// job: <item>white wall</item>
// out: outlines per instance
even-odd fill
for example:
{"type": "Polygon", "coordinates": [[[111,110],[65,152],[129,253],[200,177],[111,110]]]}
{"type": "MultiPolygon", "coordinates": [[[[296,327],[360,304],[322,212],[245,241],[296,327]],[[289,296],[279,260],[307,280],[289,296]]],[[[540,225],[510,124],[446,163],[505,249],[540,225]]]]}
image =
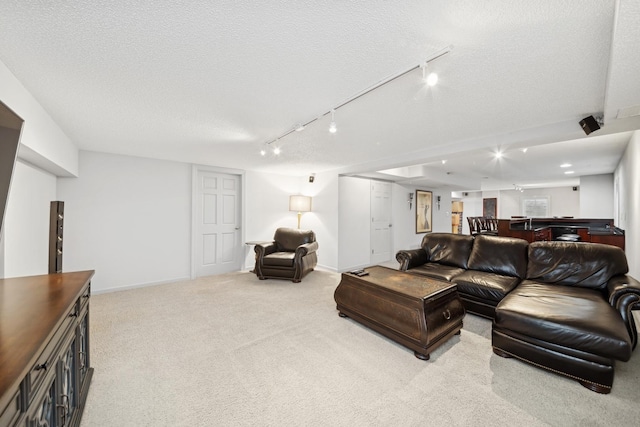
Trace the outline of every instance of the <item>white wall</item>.
{"type": "Polygon", "coordinates": [[[190,277],[191,209],[191,165],[181,163],[91,152],[81,151],[79,178],[58,178],[58,199],[65,202],[63,271],[90,270],[97,270],[91,285],[93,292],[181,280],[190,277]]]}
{"type": "MultiPolygon", "coordinates": [[[[483,212],[482,192],[470,192],[462,194],[468,194],[461,199],[463,203],[462,234],[470,235],[470,229],[468,223],[467,217],[471,217],[482,216],[483,212]]],[[[497,205],[498,212],[501,212],[501,199],[497,199],[498,207],[497,205]]]]}
{"type": "Polygon", "coordinates": [[[0,61],[0,100],[24,120],[21,138],[21,148],[19,156],[54,174],[71,176],[78,175],[78,149],[62,130],[42,107],[15,77],[4,64],[0,61]]]}
{"type": "Polygon", "coordinates": [[[516,216],[523,215],[522,202],[525,199],[539,197],[549,197],[550,210],[549,215],[551,217],[572,216],[577,218],[581,217],[580,207],[581,191],[573,191],[572,187],[554,187],[550,188],[544,188],[526,189],[522,192],[514,190],[506,190],[500,191],[500,196],[498,200],[498,204],[499,218],[508,219],[512,216],[516,216]]]}
{"type": "Polygon", "coordinates": [[[580,178],[580,217],[587,218],[614,218],[614,178],[613,174],[598,175],[584,176],[580,178]]]}
{"type": "Polygon", "coordinates": [[[614,174],[614,181],[615,185],[614,192],[614,217],[616,225],[625,230],[625,250],[630,270],[630,274],[637,279],[640,279],[640,182],[640,131],[635,131],[619,164],[614,174]]]}
{"type": "Polygon", "coordinates": [[[432,216],[432,232],[451,232],[451,205],[452,199],[450,191],[436,190],[423,187],[417,188],[415,186],[394,184],[392,187],[393,195],[393,205],[392,209],[393,217],[393,260],[397,251],[402,250],[419,248],[425,233],[416,234],[416,211],[415,194],[416,190],[432,191],[432,199],[433,203],[432,216]],[[415,196],[410,210],[409,208],[408,198],[409,192],[415,196]],[[440,197],[440,208],[438,205],[437,198],[440,197]]]}
{"type": "Polygon", "coordinates": [[[395,261],[395,255],[399,250],[414,249],[419,248],[423,237],[425,233],[416,234],[415,226],[416,216],[416,210],[415,187],[406,185],[392,184],[392,191],[393,247],[392,256],[395,261]],[[413,194],[413,200],[410,209],[408,201],[409,194],[413,194]]]}
{"type": "Polygon", "coordinates": [[[7,216],[11,210],[13,218],[5,218],[4,237],[0,237],[0,275],[5,277],[46,273],[48,269],[48,216],[50,200],[56,200],[55,178],[46,174],[73,176],[78,173],[78,149],[42,107],[1,61],[0,63],[0,100],[24,120],[20,141],[18,156],[24,162],[16,166],[17,179],[14,175],[7,207],[7,216]],[[46,237],[42,237],[42,227],[46,227],[46,237]],[[32,210],[24,208],[27,206],[38,206],[32,210]],[[43,222],[43,209],[47,211],[43,222]]]}
{"type": "MultiPolygon", "coordinates": [[[[371,180],[354,177],[339,177],[339,228],[338,271],[345,271],[370,265],[371,251],[371,224],[370,220],[371,186],[371,180]]],[[[392,200],[394,193],[394,189],[392,189],[392,200]]]]}
{"type": "Polygon", "coordinates": [[[15,166],[5,219],[3,240],[0,244],[4,246],[4,277],[14,277],[44,274],[48,272],[49,219],[50,211],[50,202],[56,200],[56,177],[51,174],[31,165],[18,161],[15,166]]]}

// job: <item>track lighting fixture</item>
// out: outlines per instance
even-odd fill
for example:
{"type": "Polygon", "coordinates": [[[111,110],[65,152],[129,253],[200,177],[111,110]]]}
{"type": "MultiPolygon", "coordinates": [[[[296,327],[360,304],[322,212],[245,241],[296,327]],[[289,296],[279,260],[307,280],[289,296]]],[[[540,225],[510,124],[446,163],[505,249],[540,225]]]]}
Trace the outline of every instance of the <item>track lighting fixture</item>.
{"type": "Polygon", "coordinates": [[[423,79],[426,83],[428,86],[432,87],[436,85],[438,81],[438,77],[437,73],[433,72],[427,74],[428,68],[428,64],[426,61],[425,63],[422,67],[422,71],[423,79]]]}
{"type": "Polygon", "coordinates": [[[426,82],[428,86],[434,86],[437,84],[438,80],[438,75],[435,73],[433,72],[427,75],[426,82]]]}
{"type": "Polygon", "coordinates": [[[337,127],[334,116],[336,110],[381,87],[419,68],[422,68],[423,77],[427,85],[434,86],[438,81],[438,75],[434,72],[427,74],[427,66],[433,61],[451,52],[454,47],[450,45],[431,55],[422,63],[397,74],[391,76],[362,91],[341,103],[325,113],[315,117],[306,122],[298,124],[265,144],[269,145],[294,132],[299,132],[305,129],[305,127],[331,113],[331,120],[329,128],[329,132],[333,134],[337,132],[337,127]]]}
{"type": "Polygon", "coordinates": [[[337,132],[337,128],[334,116],[335,110],[331,110],[331,122],[329,128],[329,132],[332,133],[332,134],[337,132]]]}

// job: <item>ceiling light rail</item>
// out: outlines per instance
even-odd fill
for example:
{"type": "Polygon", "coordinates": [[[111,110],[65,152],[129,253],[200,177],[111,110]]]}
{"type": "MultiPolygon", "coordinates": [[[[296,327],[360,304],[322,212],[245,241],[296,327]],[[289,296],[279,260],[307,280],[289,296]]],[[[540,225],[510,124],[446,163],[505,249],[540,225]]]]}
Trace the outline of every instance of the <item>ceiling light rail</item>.
{"type": "MultiPolygon", "coordinates": [[[[319,120],[328,115],[334,115],[336,110],[343,107],[365,95],[419,68],[426,70],[427,65],[432,62],[449,53],[453,49],[453,45],[449,45],[431,55],[422,63],[382,80],[381,81],[351,97],[324,113],[306,122],[297,124],[292,128],[288,130],[284,133],[265,144],[269,145],[285,137],[294,132],[303,130],[309,125],[319,120]]],[[[335,122],[333,119],[332,121],[333,125],[335,122]]]]}

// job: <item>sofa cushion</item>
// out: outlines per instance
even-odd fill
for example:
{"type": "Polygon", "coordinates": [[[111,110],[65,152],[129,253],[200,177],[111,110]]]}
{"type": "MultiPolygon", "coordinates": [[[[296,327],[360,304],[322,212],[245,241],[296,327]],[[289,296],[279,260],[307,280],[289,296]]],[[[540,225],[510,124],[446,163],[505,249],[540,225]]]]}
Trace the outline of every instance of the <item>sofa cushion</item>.
{"type": "Polygon", "coordinates": [[[276,243],[278,251],[294,252],[298,246],[316,241],[314,232],[310,230],[303,230],[287,228],[278,228],[274,235],[274,240],[276,243]]]}
{"type": "Polygon", "coordinates": [[[628,273],[628,266],[625,254],[623,250],[615,246],[595,243],[567,242],[551,241],[549,242],[534,242],[529,244],[527,278],[533,280],[544,283],[600,289],[605,289],[608,281],[612,276],[628,273]]]}
{"type": "Polygon", "coordinates": [[[453,278],[465,272],[465,270],[461,268],[435,263],[427,263],[417,267],[412,268],[407,272],[415,273],[429,277],[451,282],[453,278]]]}
{"type": "Polygon", "coordinates": [[[274,266],[293,267],[294,264],[295,252],[276,252],[271,254],[264,256],[263,261],[263,265],[268,266],[274,266]]]}
{"type": "Polygon", "coordinates": [[[592,289],[554,285],[525,280],[506,296],[496,307],[494,327],[503,330],[509,330],[535,339],[605,357],[626,361],[630,358],[632,349],[631,340],[621,316],[603,297],[599,291],[592,289]]]}
{"type": "Polygon", "coordinates": [[[463,294],[472,295],[481,299],[498,302],[504,298],[506,294],[512,290],[520,283],[520,279],[516,277],[501,275],[493,273],[470,270],[468,270],[454,277],[453,281],[457,286],[458,292],[463,294]]]}
{"type": "Polygon", "coordinates": [[[425,235],[422,241],[422,248],[426,251],[429,261],[460,268],[466,269],[474,240],[473,236],[448,233],[432,233],[425,235]]]}
{"type": "Polygon", "coordinates": [[[525,240],[517,238],[492,236],[488,235],[479,235],[475,237],[468,263],[468,268],[472,270],[476,270],[498,274],[499,275],[516,277],[523,280],[526,277],[527,269],[527,253],[529,243],[525,240]]]}

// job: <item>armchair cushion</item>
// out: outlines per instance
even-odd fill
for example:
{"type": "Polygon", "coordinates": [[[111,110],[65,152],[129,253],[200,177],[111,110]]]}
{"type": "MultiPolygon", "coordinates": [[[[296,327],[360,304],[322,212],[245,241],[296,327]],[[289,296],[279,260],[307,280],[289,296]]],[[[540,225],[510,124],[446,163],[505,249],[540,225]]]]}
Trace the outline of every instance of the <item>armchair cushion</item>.
{"type": "Polygon", "coordinates": [[[275,252],[264,257],[263,262],[264,265],[279,266],[289,267],[293,267],[294,263],[295,253],[293,252],[275,252]]]}
{"type": "Polygon", "coordinates": [[[286,228],[278,228],[275,233],[274,237],[274,241],[277,246],[277,250],[280,252],[295,252],[299,246],[315,242],[315,235],[313,231],[307,230],[301,230],[286,228]]]}

